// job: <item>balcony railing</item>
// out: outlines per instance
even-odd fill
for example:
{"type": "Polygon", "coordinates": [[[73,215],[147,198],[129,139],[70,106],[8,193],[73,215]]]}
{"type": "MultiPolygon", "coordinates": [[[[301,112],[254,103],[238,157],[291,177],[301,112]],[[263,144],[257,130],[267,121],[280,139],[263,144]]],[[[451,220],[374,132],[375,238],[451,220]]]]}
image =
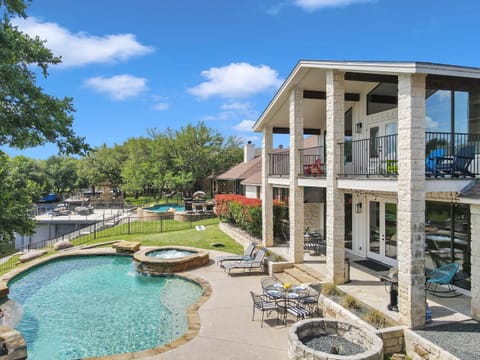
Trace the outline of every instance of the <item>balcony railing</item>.
{"type": "Polygon", "coordinates": [[[270,153],[270,159],[269,164],[270,166],[269,171],[269,175],[274,176],[289,176],[289,168],[290,164],[289,159],[289,151],[287,150],[282,152],[270,153]]]}
{"type": "MultiPolygon", "coordinates": [[[[480,174],[480,134],[449,133],[435,132],[425,132],[426,149],[425,160],[426,176],[433,178],[455,178],[474,177],[480,174]]],[[[397,140],[397,134],[353,141],[340,144],[344,161],[343,176],[377,176],[386,177],[398,175],[397,140]]]]}
{"type": "Polygon", "coordinates": [[[323,177],[326,175],[325,158],[325,146],[319,146],[317,147],[307,148],[299,150],[300,151],[301,167],[301,172],[300,176],[311,177],[323,177]]]}

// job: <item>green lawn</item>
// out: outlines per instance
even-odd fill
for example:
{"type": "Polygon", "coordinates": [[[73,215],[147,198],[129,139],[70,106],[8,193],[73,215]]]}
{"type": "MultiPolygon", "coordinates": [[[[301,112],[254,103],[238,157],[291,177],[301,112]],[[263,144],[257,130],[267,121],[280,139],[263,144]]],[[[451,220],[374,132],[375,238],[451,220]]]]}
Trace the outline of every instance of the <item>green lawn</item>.
{"type": "Polygon", "coordinates": [[[194,228],[190,229],[165,232],[137,233],[109,236],[102,236],[84,243],[86,245],[111,241],[116,240],[139,241],[145,246],[157,246],[178,245],[202,248],[205,249],[215,249],[236,254],[243,254],[243,247],[221,231],[218,226],[218,219],[209,219],[210,225],[206,225],[204,220],[201,223],[206,226],[204,231],[198,231],[194,228]],[[221,243],[225,247],[216,247],[211,245],[217,243],[221,243]]]}
{"type": "MultiPolygon", "coordinates": [[[[82,245],[91,245],[118,240],[137,241],[141,242],[143,246],[158,246],[177,245],[195,247],[209,250],[218,250],[236,254],[243,254],[243,246],[236,242],[231,238],[220,230],[218,224],[218,218],[214,218],[200,221],[197,224],[206,226],[204,231],[197,231],[196,228],[164,232],[158,232],[153,224],[144,223],[145,226],[152,225],[151,232],[146,232],[147,228],[142,228],[142,233],[121,234],[109,236],[105,236],[108,232],[116,228],[107,229],[100,237],[86,241],[82,241],[82,245]],[[216,247],[211,245],[214,244],[223,244],[223,247],[216,247]]],[[[16,255],[3,264],[0,264],[0,275],[14,269],[18,264],[18,256],[16,255]]],[[[53,249],[49,248],[46,257],[57,252],[53,249]]],[[[136,227],[132,226],[132,230],[136,227]]]]}

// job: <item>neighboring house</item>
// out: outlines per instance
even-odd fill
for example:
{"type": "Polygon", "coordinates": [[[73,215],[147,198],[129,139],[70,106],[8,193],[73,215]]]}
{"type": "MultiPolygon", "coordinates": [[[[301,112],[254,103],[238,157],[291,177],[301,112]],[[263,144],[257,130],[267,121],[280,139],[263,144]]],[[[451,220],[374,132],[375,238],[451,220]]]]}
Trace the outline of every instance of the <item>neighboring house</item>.
{"type": "Polygon", "coordinates": [[[326,236],[327,280],[340,284],[344,282],[345,254],[353,254],[399,268],[399,300],[400,322],[410,327],[422,326],[425,321],[425,270],[445,263],[458,262],[463,282],[458,282],[471,296],[471,315],[480,320],[480,193],[476,181],[480,174],[480,69],[419,62],[364,62],[300,61],[293,70],[254,126],[254,130],[263,134],[262,171],[263,243],[267,246],[273,245],[273,200],[276,187],[289,187],[290,260],[296,263],[303,262],[304,229],[312,211],[316,213],[317,228],[326,236]],[[280,156],[273,150],[273,135],[290,133],[289,152],[280,156]],[[305,135],[316,135],[317,143],[312,146],[304,146],[305,135]],[[311,202],[315,207],[306,209],[311,202]]]}
{"type": "Polygon", "coordinates": [[[259,193],[258,189],[260,185],[259,183],[254,183],[242,184],[243,181],[256,174],[261,174],[261,158],[256,155],[255,146],[249,141],[244,147],[244,161],[214,178],[214,191],[218,194],[228,193],[246,195],[255,198],[259,193]]]}

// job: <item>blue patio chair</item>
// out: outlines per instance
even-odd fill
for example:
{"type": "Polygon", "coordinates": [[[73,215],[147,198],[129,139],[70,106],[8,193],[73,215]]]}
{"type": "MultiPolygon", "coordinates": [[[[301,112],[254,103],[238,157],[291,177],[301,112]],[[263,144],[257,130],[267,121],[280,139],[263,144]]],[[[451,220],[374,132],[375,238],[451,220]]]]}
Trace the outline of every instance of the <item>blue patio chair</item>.
{"type": "Polygon", "coordinates": [[[443,159],[445,156],[445,150],[442,148],[437,148],[430,151],[430,152],[426,159],[425,170],[427,175],[433,175],[437,174],[437,169],[436,171],[437,163],[437,159],[443,159]]]}
{"type": "Polygon", "coordinates": [[[475,175],[468,170],[470,163],[474,160],[475,156],[475,145],[467,145],[459,149],[459,150],[454,156],[452,160],[445,161],[445,159],[438,157],[436,166],[435,171],[435,176],[444,176],[444,174],[449,174],[453,177],[463,176],[464,177],[469,176],[474,177],[475,175]]]}
{"type": "Polygon", "coordinates": [[[440,297],[453,297],[458,296],[455,289],[452,284],[459,267],[458,263],[450,263],[442,266],[438,268],[433,270],[427,274],[426,286],[426,290],[427,290],[434,295],[440,297]],[[438,285],[442,286],[444,287],[440,290],[437,289],[438,285]]]}

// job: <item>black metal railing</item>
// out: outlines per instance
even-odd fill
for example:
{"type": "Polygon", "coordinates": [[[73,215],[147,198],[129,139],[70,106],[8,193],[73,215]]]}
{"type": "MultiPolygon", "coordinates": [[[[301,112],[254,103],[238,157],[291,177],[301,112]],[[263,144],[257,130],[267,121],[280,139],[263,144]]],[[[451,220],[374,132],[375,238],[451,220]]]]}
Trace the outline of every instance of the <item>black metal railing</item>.
{"type": "Polygon", "coordinates": [[[342,174],[348,176],[394,176],[398,174],[397,145],[397,135],[384,136],[346,142],[340,144],[342,154],[344,161],[344,165],[342,174]]]}
{"type": "Polygon", "coordinates": [[[324,145],[310,148],[300,149],[301,169],[301,176],[310,177],[324,177],[326,174],[325,157],[326,159],[325,149],[324,145]]]}
{"type": "MultiPolygon", "coordinates": [[[[441,132],[425,132],[425,166],[426,176],[430,178],[456,178],[475,177],[480,175],[480,166],[478,156],[480,152],[480,134],[453,133],[441,132]]],[[[385,177],[398,175],[397,140],[397,135],[384,136],[340,143],[341,151],[344,161],[343,170],[340,175],[351,176],[378,176],[385,177]]]]}
{"type": "Polygon", "coordinates": [[[289,174],[290,160],[289,162],[290,155],[288,150],[286,151],[278,152],[270,154],[269,169],[269,175],[274,176],[288,176],[289,174]]]}

